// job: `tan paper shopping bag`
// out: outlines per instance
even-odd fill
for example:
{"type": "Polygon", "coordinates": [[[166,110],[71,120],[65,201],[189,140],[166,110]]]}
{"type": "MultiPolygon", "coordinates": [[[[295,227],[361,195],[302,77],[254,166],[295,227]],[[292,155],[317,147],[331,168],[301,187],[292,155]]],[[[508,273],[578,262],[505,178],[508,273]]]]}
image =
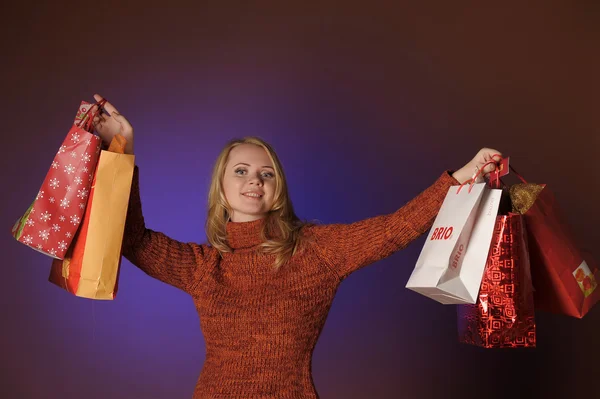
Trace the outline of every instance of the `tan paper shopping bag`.
{"type": "Polygon", "coordinates": [[[121,260],[121,248],[134,167],[134,156],[123,153],[125,139],[121,136],[116,136],[107,151],[102,150],[97,166],[83,222],[75,237],[74,243],[69,249],[64,260],[53,260],[49,281],[77,296],[93,299],[114,299],[118,288],[118,279],[121,260]]]}

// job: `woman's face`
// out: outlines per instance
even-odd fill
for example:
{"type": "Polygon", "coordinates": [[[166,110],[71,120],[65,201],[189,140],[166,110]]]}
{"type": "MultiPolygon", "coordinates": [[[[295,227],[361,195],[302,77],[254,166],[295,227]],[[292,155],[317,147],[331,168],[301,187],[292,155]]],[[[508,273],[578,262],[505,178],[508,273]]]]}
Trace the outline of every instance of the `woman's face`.
{"type": "Polygon", "coordinates": [[[235,147],[230,151],[226,165],[223,180],[223,187],[225,196],[232,210],[231,221],[236,222],[244,222],[253,221],[265,217],[273,204],[275,188],[275,172],[271,161],[267,153],[262,147],[251,144],[242,144],[235,147]]]}

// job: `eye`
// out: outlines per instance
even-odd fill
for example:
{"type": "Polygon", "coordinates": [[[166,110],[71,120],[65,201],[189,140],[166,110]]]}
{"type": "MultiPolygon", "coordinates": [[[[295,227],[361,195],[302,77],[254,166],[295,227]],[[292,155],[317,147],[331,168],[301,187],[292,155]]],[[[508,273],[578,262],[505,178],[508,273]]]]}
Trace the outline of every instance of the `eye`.
{"type": "MultiPolygon", "coordinates": [[[[234,172],[236,175],[240,175],[241,176],[246,174],[247,172],[245,168],[239,168],[234,171],[234,172]]],[[[275,177],[274,173],[270,172],[262,172],[261,175],[264,178],[268,178],[270,179],[275,177]]]]}

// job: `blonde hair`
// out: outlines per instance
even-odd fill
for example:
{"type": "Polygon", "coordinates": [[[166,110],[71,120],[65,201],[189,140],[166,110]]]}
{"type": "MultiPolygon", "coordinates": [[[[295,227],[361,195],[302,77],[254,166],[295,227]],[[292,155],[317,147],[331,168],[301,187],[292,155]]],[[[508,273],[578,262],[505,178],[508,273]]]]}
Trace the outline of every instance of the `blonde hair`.
{"type": "Polygon", "coordinates": [[[289,197],[287,185],[282,165],[273,148],[266,142],[259,137],[251,136],[229,141],[223,149],[214,164],[208,197],[208,214],[206,222],[206,233],[208,242],[221,254],[232,251],[227,241],[226,226],[232,211],[223,191],[223,178],[228,157],[232,149],[243,144],[251,144],[264,148],[274,167],[276,184],[272,208],[268,211],[261,233],[262,242],[258,247],[265,253],[275,255],[274,269],[278,269],[302,248],[307,240],[301,233],[302,228],[313,223],[305,222],[299,219],[294,212],[292,203],[289,197]]]}

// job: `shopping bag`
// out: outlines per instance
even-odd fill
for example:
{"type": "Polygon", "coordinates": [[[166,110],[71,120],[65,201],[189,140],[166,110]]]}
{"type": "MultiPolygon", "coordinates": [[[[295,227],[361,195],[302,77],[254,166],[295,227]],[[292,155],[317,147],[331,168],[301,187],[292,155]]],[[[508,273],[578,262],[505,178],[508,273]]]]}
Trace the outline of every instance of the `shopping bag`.
{"type": "Polygon", "coordinates": [[[497,217],[485,270],[476,304],[457,305],[459,342],[489,348],[536,347],[536,330],[532,286],[525,224],[522,215],[511,213],[497,217]]]}
{"type": "Polygon", "coordinates": [[[509,187],[515,212],[523,214],[527,228],[530,251],[535,307],[540,310],[581,318],[600,300],[600,289],[598,283],[600,276],[598,265],[589,253],[582,251],[563,215],[552,192],[545,184],[532,184],[527,182],[509,187]]]}
{"type": "MultiPolygon", "coordinates": [[[[57,259],[62,259],[71,243],[79,226],[87,204],[87,197],[89,193],[93,174],[101,147],[101,139],[92,133],[91,123],[95,114],[91,114],[92,104],[82,102],[77,113],[73,124],[54,158],[50,168],[33,202],[21,218],[17,220],[13,226],[11,233],[18,241],[38,251],[57,259]]],[[[105,101],[96,104],[101,107],[105,101]]]]}
{"type": "Polygon", "coordinates": [[[81,228],[63,260],[53,260],[49,278],[50,282],[77,296],[92,299],[114,300],[118,289],[118,282],[121,259],[121,248],[134,167],[134,156],[124,154],[125,142],[124,137],[117,135],[107,150],[101,152],[81,228]]]}
{"type": "Polygon", "coordinates": [[[426,240],[406,287],[443,304],[475,303],[488,253],[501,196],[501,190],[487,188],[486,183],[476,183],[469,187],[455,186],[450,187],[426,240]]]}

